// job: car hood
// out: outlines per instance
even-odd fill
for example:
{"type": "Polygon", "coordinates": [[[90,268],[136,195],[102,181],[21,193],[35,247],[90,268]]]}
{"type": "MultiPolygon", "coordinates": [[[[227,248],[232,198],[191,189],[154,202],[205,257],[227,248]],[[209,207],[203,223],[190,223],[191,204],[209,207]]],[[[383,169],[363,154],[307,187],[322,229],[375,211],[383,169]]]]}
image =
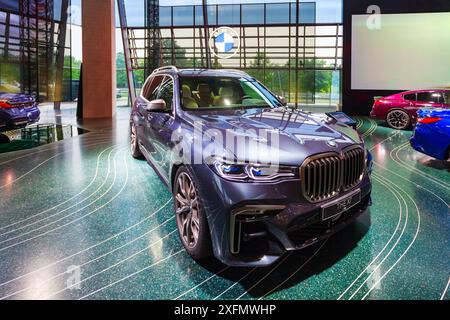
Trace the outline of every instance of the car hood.
{"type": "Polygon", "coordinates": [[[13,104],[33,103],[35,102],[35,99],[29,95],[25,94],[17,93],[4,93],[0,92],[0,100],[4,100],[9,102],[10,104],[15,105],[13,104]]]}
{"type": "Polygon", "coordinates": [[[273,109],[260,109],[221,111],[200,111],[190,112],[187,118],[192,122],[202,125],[203,139],[204,143],[209,143],[214,135],[216,143],[222,144],[222,147],[240,161],[271,163],[277,162],[287,165],[297,165],[312,155],[330,152],[339,152],[351,145],[363,143],[356,131],[349,127],[332,120],[323,114],[312,114],[285,108],[275,108],[273,109]],[[253,143],[241,143],[243,138],[253,143]],[[219,132],[223,140],[217,139],[219,132]],[[233,139],[236,143],[229,143],[233,139]]]}

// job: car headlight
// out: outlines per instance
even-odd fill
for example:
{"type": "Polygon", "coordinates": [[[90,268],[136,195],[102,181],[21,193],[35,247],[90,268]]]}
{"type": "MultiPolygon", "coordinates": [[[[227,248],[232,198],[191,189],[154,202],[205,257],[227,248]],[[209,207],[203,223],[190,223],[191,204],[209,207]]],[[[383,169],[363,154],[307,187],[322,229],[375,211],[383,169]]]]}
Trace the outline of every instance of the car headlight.
{"type": "Polygon", "coordinates": [[[294,178],[298,177],[298,168],[290,166],[255,164],[247,164],[231,163],[227,162],[222,159],[215,158],[212,162],[211,166],[216,173],[223,178],[228,180],[246,182],[258,181],[259,182],[268,182],[280,179],[289,178],[294,178]]]}

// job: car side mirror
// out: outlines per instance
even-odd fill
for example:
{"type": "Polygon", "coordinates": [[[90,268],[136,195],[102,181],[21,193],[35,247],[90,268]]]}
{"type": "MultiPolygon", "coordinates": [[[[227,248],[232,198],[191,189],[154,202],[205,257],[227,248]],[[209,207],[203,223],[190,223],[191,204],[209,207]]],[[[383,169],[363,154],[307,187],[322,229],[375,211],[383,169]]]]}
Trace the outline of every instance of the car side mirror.
{"type": "Polygon", "coordinates": [[[283,106],[287,106],[288,104],[288,103],[285,97],[281,96],[278,96],[279,101],[281,102],[283,106]]]}
{"type": "Polygon", "coordinates": [[[166,102],[162,99],[158,99],[152,101],[147,104],[147,111],[152,112],[162,112],[166,111],[166,102]]]}

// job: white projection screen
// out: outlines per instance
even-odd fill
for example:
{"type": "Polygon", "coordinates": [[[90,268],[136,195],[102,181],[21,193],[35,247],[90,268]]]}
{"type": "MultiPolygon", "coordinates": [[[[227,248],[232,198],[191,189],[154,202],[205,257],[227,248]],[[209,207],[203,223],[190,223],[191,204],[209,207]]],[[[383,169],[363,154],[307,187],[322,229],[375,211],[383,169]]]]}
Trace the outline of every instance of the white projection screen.
{"type": "Polygon", "coordinates": [[[381,14],[381,29],[370,30],[367,24],[369,15],[352,15],[352,90],[399,90],[422,89],[450,87],[450,13],[422,13],[418,14],[381,14]]]}

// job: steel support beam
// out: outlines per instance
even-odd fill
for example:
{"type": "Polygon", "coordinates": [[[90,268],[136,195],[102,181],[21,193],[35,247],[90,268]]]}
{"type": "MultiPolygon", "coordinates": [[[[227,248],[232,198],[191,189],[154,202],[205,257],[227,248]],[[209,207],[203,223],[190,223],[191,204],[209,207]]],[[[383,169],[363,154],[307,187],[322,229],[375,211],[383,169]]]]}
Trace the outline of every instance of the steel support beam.
{"type": "Polygon", "coordinates": [[[131,104],[133,104],[136,98],[136,94],[132,62],[131,58],[130,41],[127,26],[127,20],[125,7],[124,0],[117,0],[119,16],[121,31],[123,45],[126,70],[128,85],[131,104]]]}

